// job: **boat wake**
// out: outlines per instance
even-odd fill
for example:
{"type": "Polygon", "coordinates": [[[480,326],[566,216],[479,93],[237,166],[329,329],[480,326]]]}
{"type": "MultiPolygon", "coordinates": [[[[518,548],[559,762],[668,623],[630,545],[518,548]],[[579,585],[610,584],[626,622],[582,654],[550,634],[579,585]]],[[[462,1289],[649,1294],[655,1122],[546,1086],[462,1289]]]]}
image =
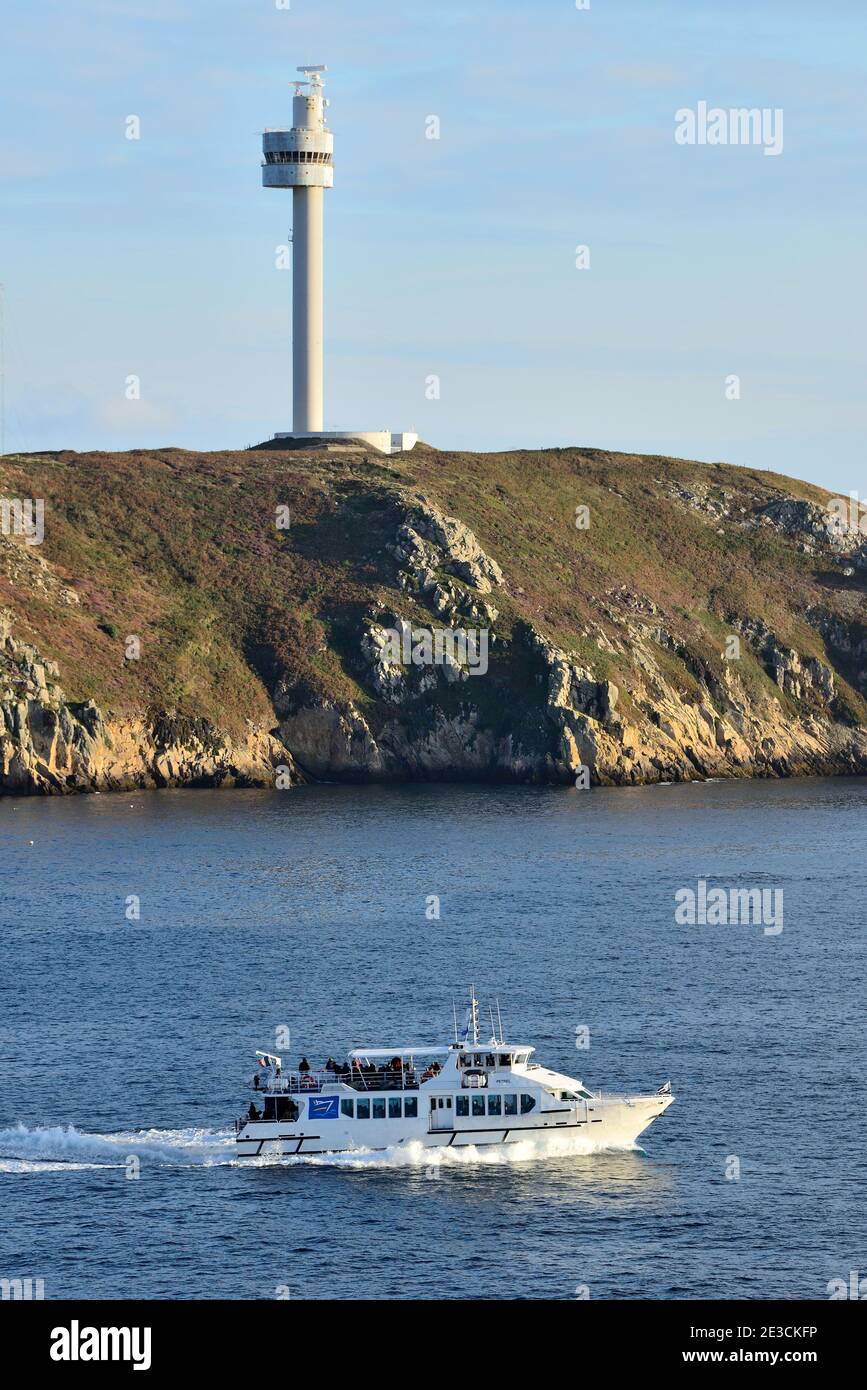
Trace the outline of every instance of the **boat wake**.
{"type": "Polygon", "coordinates": [[[237,1165],[243,1167],[308,1166],[359,1169],[372,1168],[437,1170],[475,1165],[501,1166],[559,1157],[576,1157],[607,1152],[643,1152],[637,1144],[617,1148],[555,1135],[525,1139],[515,1144],[430,1148],[415,1140],[382,1150],[357,1150],[329,1154],[237,1158],[231,1130],[210,1131],[203,1128],[133,1131],[102,1135],[81,1131],[72,1125],[30,1129],[22,1123],[0,1131],[0,1173],[39,1173],[126,1167],[131,1158],[160,1167],[237,1165]]]}
{"type": "Polygon", "coordinates": [[[506,1166],[556,1158],[576,1158],[605,1153],[644,1153],[643,1149],[636,1143],[620,1146],[552,1135],[507,1144],[431,1148],[417,1141],[411,1141],[380,1150],[361,1149],[327,1154],[280,1156],[264,1156],[238,1160],[245,1166],[301,1165],[359,1169],[371,1168],[440,1170],[480,1165],[489,1166],[506,1166]]]}
{"type": "Polygon", "coordinates": [[[190,1129],[132,1131],[103,1135],[84,1132],[71,1125],[39,1128],[31,1128],[21,1123],[0,1131],[0,1173],[65,1171],[126,1166],[131,1158],[162,1166],[208,1166],[230,1162],[233,1157],[233,1137],[230,1130],[212,1131],[200,1128],[190,1129]]]}

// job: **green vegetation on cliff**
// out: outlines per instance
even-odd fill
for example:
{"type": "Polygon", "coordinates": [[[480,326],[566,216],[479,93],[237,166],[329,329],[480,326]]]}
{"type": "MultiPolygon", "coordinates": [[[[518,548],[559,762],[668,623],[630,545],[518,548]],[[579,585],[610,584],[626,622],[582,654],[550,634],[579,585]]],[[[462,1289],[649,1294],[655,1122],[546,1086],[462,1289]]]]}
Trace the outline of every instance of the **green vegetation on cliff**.
{"type": "MultiPolygon", "coordinates": [[[[238,739],[251,725],[270,731],[305,709],[326,706],[357,712],[374,736],[398,723],[411,744],[439,721],[472,720],[496,739],[517,736],[531,758],[541,754],[552,703],[552,653],[567,654],[576,671],[616,693],[616,718],[564,695],[568,708],[598,723],[621,747],[632,724],[664,728],[666,698],[725,717],[747,703],[782,720],[821,718],[837,726],[867,726],[867,579],[860,535],[824,532],[828,495],[812,485],[749,469],[575,448],[484,454],[442,452],[420,443],[412,453],[384,460],[359,450],[192,453],[176,449],[116,454],[61,453],[0,459],[0,492],[7,497],[45,499],[44,542],[30,546],[21,537],[0,536],[0,601],[16,638],[56,665],[67,702],[95,702],[106,721],[143,717],[162,739],[194,729],[206,744],[216,730],[238,739]],[[487,675],[391,698],[366,665],[361,646],[371,623],[398,617],[427,627],[444,620],[432,604],[433,587],[417,583],[394,555],[396,539],[416,500],[462,523],[502,572],[502,582],[480,587],[456,565],[436,572],[454,601],[451,617],[470,627],[473,598],[492,605],[490,670],[487,675]],[[733,634],[743,645],[735,662],[725,651],[733,634]],[[576,526],[576,508],[588,508],[589,526],[576,526]],[[139,638],[140,656],[129,658],[128,637],[139,638]]],[[[549,760],[569,767],[555,720],[549,760]]],[[[588,728],[572,727],[579,753],[588,728]]],[[[640,760],[632,779],[655,774],[640,760]]],[[[837,752],[829,746],[825,763],[836,766],[837,752]]]]}

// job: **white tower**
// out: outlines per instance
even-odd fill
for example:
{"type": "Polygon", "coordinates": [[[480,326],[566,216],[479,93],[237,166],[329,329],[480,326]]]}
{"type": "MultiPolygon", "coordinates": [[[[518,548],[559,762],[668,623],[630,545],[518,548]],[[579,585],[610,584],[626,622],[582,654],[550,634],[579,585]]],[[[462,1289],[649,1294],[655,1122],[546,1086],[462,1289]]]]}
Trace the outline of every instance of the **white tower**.
{"type": "Polygon", "coordinates": [[[276,439],[317,437],[322,440],[362,440],[386,454],[412,448],[418,437],[413,434],[392,435],[390,431],[325,432],[323,376],[323,231],[324,189],[333,187],[333,135],[326,125],[322,74],[328,69],[321,65],[297,68],[305,76],[294,83],[292,129],[265,131],[262,138],[263,151],[262,180],[264,187],[293,189],[293,434],[276,434],[276,439]]]}
{"type": "Polygon", "coordinates": [[[326,129],[322,73],[327,70],[322,66],[298,68],[306,77],[294,85],[292,129],[285,131],[266,131],[263,135],[263,186],[293,189],[293,433],[300,436],[323,431],[323,228],[324,190],[333,186],[333,134],[326,129]]]}

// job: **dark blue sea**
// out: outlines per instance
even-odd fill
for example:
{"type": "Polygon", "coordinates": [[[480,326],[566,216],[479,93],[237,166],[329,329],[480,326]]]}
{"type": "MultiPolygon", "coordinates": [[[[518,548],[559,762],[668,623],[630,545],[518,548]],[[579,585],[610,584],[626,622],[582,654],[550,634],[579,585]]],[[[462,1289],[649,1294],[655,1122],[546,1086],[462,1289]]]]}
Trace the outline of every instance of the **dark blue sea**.
{"type": "Polygon", "coordinates": [[[865,925],[867,782],[847,780],[711,783],[602,791],[436,786],[239,791],[171,791],[58,799],[0,799],[3,888],[0,916],[0,1277],[44,1279],[45,1298],[176,1299],[480,1298],[711,1299],[827,1298],[827,1281],[867,1272],[865,1124],[865,925]],[[472,981],[484,1007],[499,998],[507,1039],[537,1046],[539,1058],[599,1089],[655,1089],[669,1077],[678,1100],[633,1151],[525,1161],[505,1153],[389,1154],[233,1163],[229,1124],[246,1108],[255,1047],[275,1050],[275,1028],[292,1030],[288,1056],[321,1062],[354,1046],[451,1040],[453,999],[461,1015],[472,981]],[[784,929],[770,934],[759,924],[677,925],[674,893],[702,879],[714,886],[783,890],[784,929]],[[589,1028],[590,1049],[576,1049],[576,1028],[589,1028]],[[125,916],[131,897],[141,900],[138,920],[125,916]]]}

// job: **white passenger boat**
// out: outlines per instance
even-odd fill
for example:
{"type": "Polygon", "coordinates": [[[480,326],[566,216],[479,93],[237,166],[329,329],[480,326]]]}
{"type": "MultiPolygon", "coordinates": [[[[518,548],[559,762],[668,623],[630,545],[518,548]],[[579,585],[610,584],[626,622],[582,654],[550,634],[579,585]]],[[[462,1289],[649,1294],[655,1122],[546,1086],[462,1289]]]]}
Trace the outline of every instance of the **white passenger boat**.
{"type": "Polygon", "coordinates": [[[235,1123],[237,1156],[305,1155],[350,1151],[385,1150],[414,1143],[426,1148],[510,1145],[533,1139],[543,1150],[627,1148],[674,1102],[668,1081],[653,1095],[621,1095],[591,1092],[578,1080],[533,1062],[534,1048],[493,1036],[484,1045],[479,1040],[478,1002],[473,997],[461,1037],[450,1044],[356,1048],[345,1063],[331,1061],[318,1073],[303,1065],[296,1071],[285,1071],[280,1056],[258,1051],[250,1112],[235,1123]]]}

